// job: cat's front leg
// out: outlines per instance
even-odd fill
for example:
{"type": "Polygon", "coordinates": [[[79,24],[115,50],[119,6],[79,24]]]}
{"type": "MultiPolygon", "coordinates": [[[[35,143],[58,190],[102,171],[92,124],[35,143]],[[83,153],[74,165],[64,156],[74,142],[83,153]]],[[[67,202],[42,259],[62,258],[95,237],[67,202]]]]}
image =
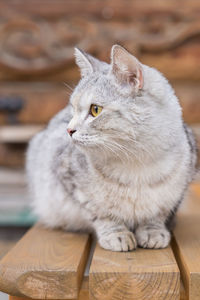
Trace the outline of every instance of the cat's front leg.
{"type": "Polygon", "coordinates": [[[94,222],[94,225],[97,235],[100,246],[105,249],[115,251],[130,251],[136,249],[137,245],[137,243],[134,234],[130,231],[127,228],[124,224],[118,224],[108,218],[102,218],[104,219],[99,219],[94,222]]]}
{"type": "Polygon", "coordinates": [[[143,248],[152,248],[156,249],[163,248],[167,247],[170,241],[171,236],[164,223],[154,223],[150,222],[150,223],[139,225],[136,230],[135,233],[138,245],[139,246],[143,248]]]}

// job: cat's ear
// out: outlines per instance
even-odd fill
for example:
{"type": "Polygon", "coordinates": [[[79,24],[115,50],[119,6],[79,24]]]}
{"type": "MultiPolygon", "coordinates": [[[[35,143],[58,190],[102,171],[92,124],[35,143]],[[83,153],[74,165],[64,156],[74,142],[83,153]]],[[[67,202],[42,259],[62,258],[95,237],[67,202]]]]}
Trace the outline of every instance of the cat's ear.
{"type": "Polygon", "coordinates": [[[111,57],[112,73],[115,77],[116,78],[118,83],[125,87],[126,86],[132,89],[136,92],[138,92],[138,90],[142,89],[143,85],[143,72],[142,67],[140,63],[135,56],[132,55],[126,50],[122,47],[118,45],[114,45],[112,48],[111,53],[111,57]]]}
{"type": "Polygon", "coordinates": [[[77,48],[73,49],[75,50],[74,54],[75,56],[76,64],[79,66],[81,74],[81,77],[84,77],[89,75],[95,71],[97,71],[99,70],[101,66],[101,62],[97,59],[83,51],[77,48]]]}

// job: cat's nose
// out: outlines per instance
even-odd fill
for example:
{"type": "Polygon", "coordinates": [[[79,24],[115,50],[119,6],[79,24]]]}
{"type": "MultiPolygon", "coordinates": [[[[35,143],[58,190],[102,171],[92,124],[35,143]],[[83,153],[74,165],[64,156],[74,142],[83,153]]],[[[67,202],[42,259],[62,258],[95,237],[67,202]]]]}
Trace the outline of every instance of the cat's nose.
{"type": "Polygon", "coordinates": [[[77,131],[70,128],[67,128],[67,131],[71,137],[73,134],[74,133],[77,131]]]}

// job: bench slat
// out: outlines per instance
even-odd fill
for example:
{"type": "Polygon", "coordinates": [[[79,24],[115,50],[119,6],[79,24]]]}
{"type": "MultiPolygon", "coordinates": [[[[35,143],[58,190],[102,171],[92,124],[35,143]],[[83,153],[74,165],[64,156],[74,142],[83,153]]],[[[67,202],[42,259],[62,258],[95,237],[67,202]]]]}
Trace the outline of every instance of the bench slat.
{"type": "Polygon", "coordinates": [[[87,260],[90,248],[90,237],[86,234],[81,234],[69,233],[59,230],[48,230],[39,225],[35,225],[0,262],[0,290],[1,290],[8,294],[21,297],[28,297],[38,299],[75,299],[77,298],[84,270],[87,260]]]}
{"type": "Polygon", "coordinates": [[[180,286],[179,271],[171,247],[159,250],[143,249],[137,249],[136,251],[123,253],[107,251],[101,248],[97,244],[94,254],[89,276],[89,285],[90,299],[102,300],[117,299],[129,300],[140,299],[152,299],[157,300],[166,299],[180,299],[180,286]]]}
{"type": "MultiPolygon", "coordinates": [[[[88,277],[84,277],[83,280],[77,300],[89,300],[89,279],[88,277]]],[[[9,296],[9,300],[30,300],[30,298],[25,297],[9,296]]],[[[182,299],[180,300],[184,300],[186,299],[182,299]]]]}
{"type": "Polygon", "coordinates": [[[180,287],[180,300],[188,300],[187,295],[186,297],[186,292],[181,278],[180,287]]]}
{"type": "Polygon", "coordinates": [[[174,240],[173,247],[176,258],[179,264],[180,269],[183,280],[184,285],[188,299],[196,300],[200,300],[200,184],[193,184],[190,189],[190,193],[178,215],[176,227],[174,231],[174,240]]]}

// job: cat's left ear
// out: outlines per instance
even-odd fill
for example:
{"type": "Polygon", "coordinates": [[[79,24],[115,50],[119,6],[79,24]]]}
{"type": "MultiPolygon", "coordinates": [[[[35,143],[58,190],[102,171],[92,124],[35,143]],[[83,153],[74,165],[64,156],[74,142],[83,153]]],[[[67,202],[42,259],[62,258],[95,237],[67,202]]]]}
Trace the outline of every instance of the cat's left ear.
{"type": "Polygon", "coordinates": [[[76,63],[79,66],[81,74],[81,77],[84,77],[89,75],[95,71],[97,71],[100,69],[101,65],[102,62],[101,62],[97,59],[83,51],[77,48],[74,48],[75,52],[74,52],[76,63]]]}
{"type": "Polygon", "coordinates": [[[137,92],[143,87],[143,72],[142,67],[140,63],[135,56],[132,55],[126,50],[122,47],[118,45],[114,45],[112,48],[111,53],[111,57],[112,73],[115,77],[116,78],[118,83],[124,87],[126,86],[137,92]]]}

